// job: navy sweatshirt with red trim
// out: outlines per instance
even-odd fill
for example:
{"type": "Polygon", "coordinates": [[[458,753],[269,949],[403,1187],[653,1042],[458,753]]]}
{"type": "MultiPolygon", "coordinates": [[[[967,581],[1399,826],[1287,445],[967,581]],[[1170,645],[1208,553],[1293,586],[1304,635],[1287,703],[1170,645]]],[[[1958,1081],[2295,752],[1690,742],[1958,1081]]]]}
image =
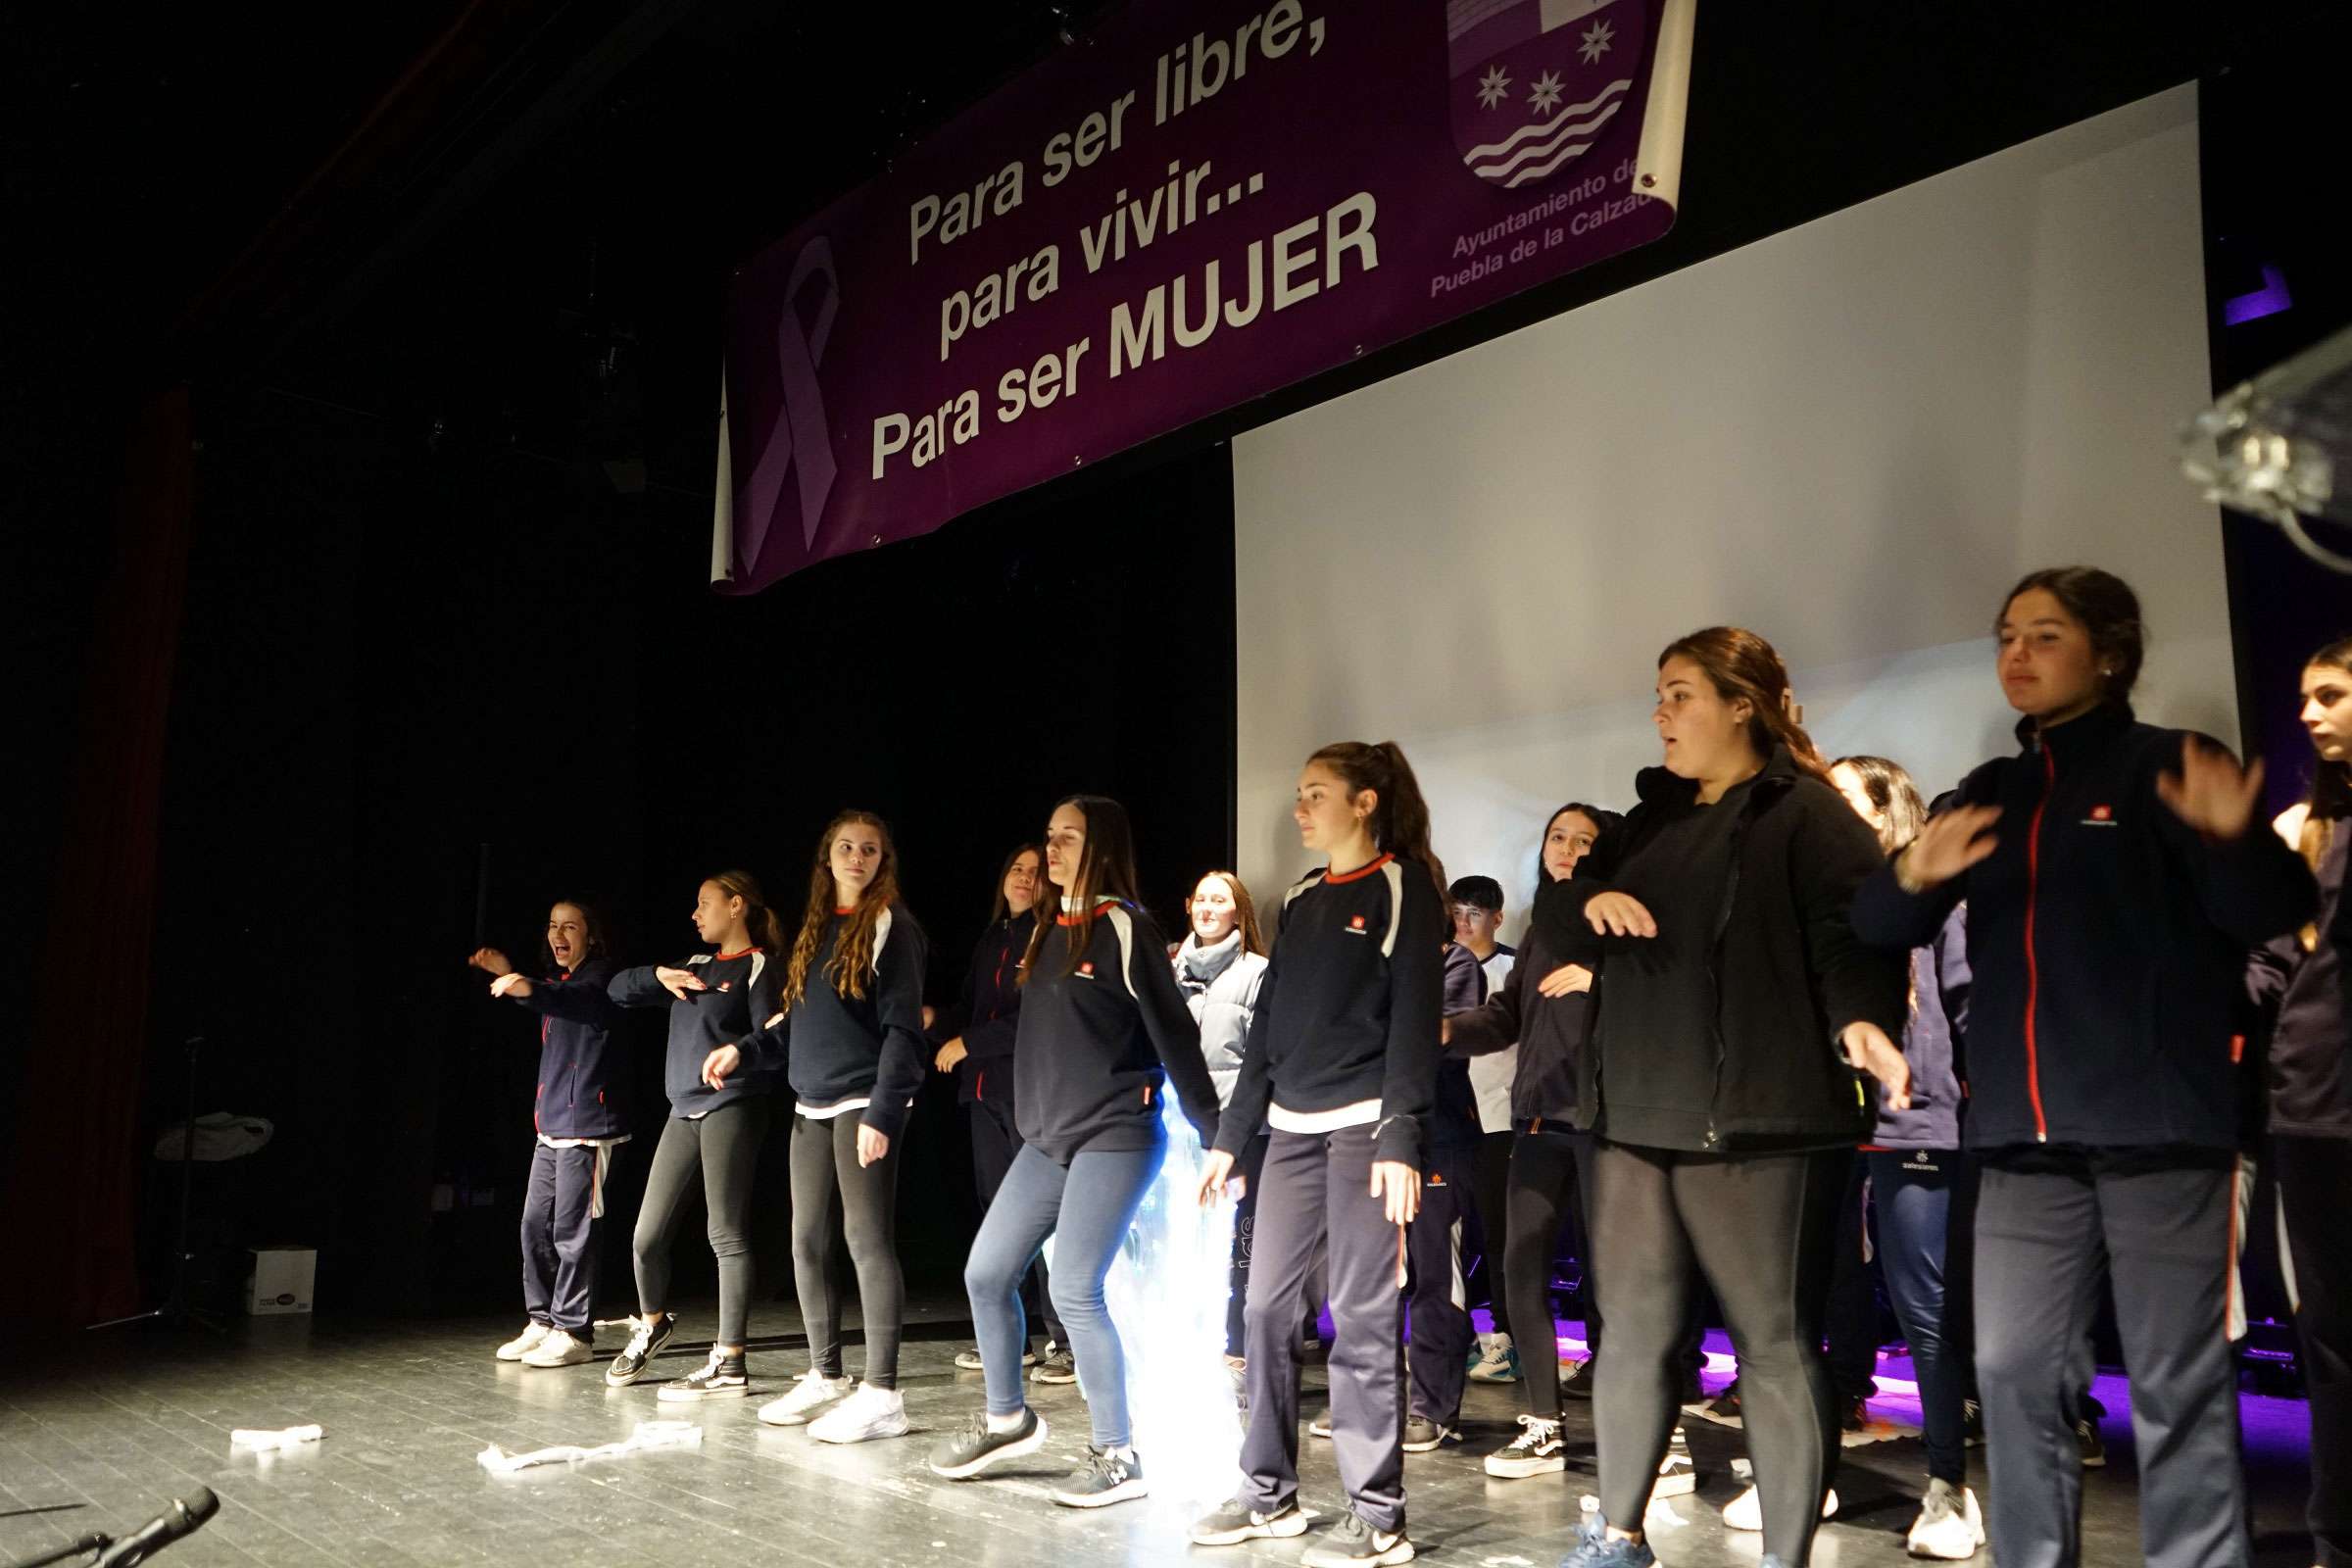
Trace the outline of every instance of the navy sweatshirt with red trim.
{"type": "Polygon", "coordinates": [[[613,1138],[628,1130],[624,1103],[626,1064],[611,1034],[619,1012],[607,991],[613,968],[609,959],[594,956],[573,968],[532,981],[529,995],[512,999],[540,1015],[541,1052],[533,1115],[535,1131],[550,1138],[613,1138]]]}
{"type": "Polygon", "coordinates": [[[699,1116],[752,1095],[772,1093],[783,1075],[774,1068],[746,1062],[743,1071],[727,1079],[724,1090],[711,1090],[700,1077],[709,1053],[724,1044],[743,1048],[758,1027],[780,1008],[781,964],[757,947],[733,954],[696,955],[680,964],[704,981],[706,989],[675,1000],[658,981],[654,966],[633,967],[615,974],[608,987],[611,1000],[622,1006],[667,1005],[669,1012],[663,1085],[675,1118],[699,1116]]]}
{"type": "Polygon", "coordinates": [[[1424,1122],[1433,1112],[1438,1069],[1446,909],[1425,866],[1385,855],[1355,871],[1336,876],[1321,869],[1292,888],[1280,915],[1277,938],[1253,1016],[1244,1062],[1217,1147],[1235,1154],[1264,1121],[1269,1103],[1305,1114],[1378,1102],[1374,1157],[1424,1169],[1424,1122]]]}
{"type": "Polygon", "coordinates": [[[1959,788],[1960,804],[2000,807],[1994,853],[1959,877],[1916,895],[1902,892],[1890,865],[1864,882],[1852,910],[1856,932],[1883,947],[1909,949],[1932,943],[1952,907],[1965,898],[1970,989],[1966,1040],[1969,1146],[1989,1151],[2040,1144],[2101,1148],[2192,1147],[2225,1152],[2237,1148],[2237,1071],[2247,950],[2301,925],[2316,907],[2316,884],[2305,862],[2257,820],[2233,842],[2207,841],[2158,799],[2156,779],[2180,767],[2186,732],[2137,723],[2128,705],[2110,703],[2045,732],[2020,724],[2021,754],[1984,763],[1959,788]]]}
{"type": "Polygon", "coordinates": [[[1215,1141],[1220,1119],[1216,1090],[1200,1049],[1198,1025],[1176,985],[1164,938],[1149,914],[1129,905],[1103,899],[1082,939],[1075,938],[1076,917],[1065,912],[1044,935],[1024,987],[1015,1050],[1016,1126],[1023,1141],[1065,1167],[1080,1152],[1150,1150],[1162,1137],[1160,1101],[1164,1086],[1172,1085],[1182,1110],[1205,1145],[1215,1141]],[[1084,940],[1073,964],[1070,943],[1084,940]]]}
{"type": "Polygon", "coordinates": [[[941,1043],[960,1035],[967,1054],[955,1069],[959,1104],[978,1101],[1013,1102],[1015,1092],[1014,1054],[1022,994],[1021,967],[1036,920],[1033,914],[1020,914],[993,921],[976,945],[957,1003],[932,1032],[941,1043]]]}
{"type": "Polygon", "coordinates": [[[878,917],[872,962],[859,999],[838,989],[825,973],[851,918],[837,910],[804,980],[804,992],[777,1024],[755,1031],[744,1052],[746,1063],[784,1067],[797,1100],[805,1111],[819,1111],[861,1097],[868,1102],[859,1114],[863,1123],[895,1139],[902,1132],[909,1104],[922,1086],[926,1060],[921,1014],[926,944],[920,928],[903,908],[891,907],[878,917]]]}

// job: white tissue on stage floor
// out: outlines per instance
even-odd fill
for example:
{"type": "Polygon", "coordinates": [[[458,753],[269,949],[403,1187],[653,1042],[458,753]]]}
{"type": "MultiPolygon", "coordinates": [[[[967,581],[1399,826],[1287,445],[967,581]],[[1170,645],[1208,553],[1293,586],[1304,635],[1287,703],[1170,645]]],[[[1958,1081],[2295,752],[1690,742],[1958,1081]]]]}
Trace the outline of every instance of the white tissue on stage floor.
{"type": "Polygon", "coordinates": [[[592,1446],[557,1446],[513,1455],[493,1444],[476,1456],[481,1466],[495,1474],[507,1474],[535,1466],[607,1458],[659,1448],[700,1447],[704,1430],[698,1425],[681,1421],[659,1420],[639,1422],[628,1439],[592,1446]]]}

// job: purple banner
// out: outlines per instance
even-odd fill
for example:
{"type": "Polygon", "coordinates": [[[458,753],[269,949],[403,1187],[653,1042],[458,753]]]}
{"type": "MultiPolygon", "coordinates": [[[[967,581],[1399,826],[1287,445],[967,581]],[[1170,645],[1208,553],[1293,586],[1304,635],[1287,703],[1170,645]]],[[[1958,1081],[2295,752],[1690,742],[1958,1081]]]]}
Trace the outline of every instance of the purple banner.
{"type": "Polygon", "coordinates": [[[725,478],[713,566],[725,591],[752,592],[816,561],[925,533],[965,512],[1660,236],[1673,222],[1692,0],[1144,0],[976,107],[740,270],[733,281],[727,342],[725,478]]]}

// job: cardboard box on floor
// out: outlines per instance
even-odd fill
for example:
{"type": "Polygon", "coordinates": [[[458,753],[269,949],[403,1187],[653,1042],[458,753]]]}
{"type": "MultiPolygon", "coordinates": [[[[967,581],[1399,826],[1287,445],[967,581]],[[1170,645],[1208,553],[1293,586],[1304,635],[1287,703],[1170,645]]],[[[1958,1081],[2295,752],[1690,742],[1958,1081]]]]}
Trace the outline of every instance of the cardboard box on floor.
{"type": "Polygon", "coordinates": [[[251,1316],[311,1312],[316,1264],[315,1249],[286,1247],[253,1248],[245,1297],[245,1309],[251,1316]]]}

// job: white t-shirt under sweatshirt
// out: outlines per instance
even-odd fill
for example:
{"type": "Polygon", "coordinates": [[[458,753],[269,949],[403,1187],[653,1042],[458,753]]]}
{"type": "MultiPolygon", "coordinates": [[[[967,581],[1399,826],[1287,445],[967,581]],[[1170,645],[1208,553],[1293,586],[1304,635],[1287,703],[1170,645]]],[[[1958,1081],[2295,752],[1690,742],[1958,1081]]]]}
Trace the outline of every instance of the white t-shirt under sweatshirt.
{"type": "MultiPolygon", "coordinates": [[[[1511,1130],[1511,1088],[1515,1072],[1517,1048],[1516,1044],[1499,1053],[1470,1057],[1467,1071],[1474,1092],[1482,1134],[1493,1134],[1511,1130]]],[[[1485,994],[1491,998],[1502,988],[1516,958],[1515,949],[1498,943],[1494,954],[1480,963],[1485,977],[1485,994]]]]}

